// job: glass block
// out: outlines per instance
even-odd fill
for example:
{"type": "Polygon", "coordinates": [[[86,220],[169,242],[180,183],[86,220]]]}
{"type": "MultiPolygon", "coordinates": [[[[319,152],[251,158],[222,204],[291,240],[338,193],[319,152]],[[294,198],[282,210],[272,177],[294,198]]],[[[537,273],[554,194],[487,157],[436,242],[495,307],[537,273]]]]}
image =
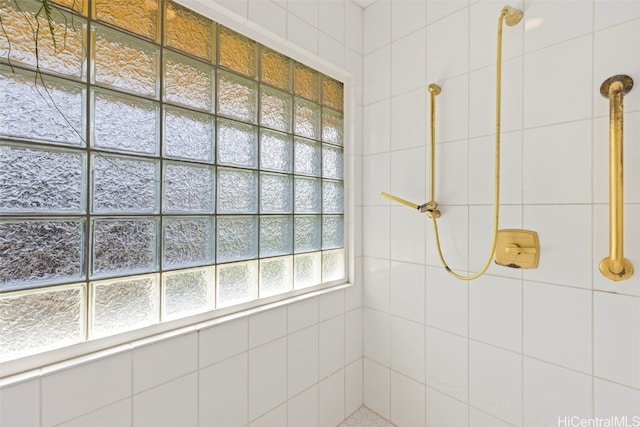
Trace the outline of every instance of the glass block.
{"type": "Polygon", "coordinates": [[[164,52],[164,101],[179,104],[213,113],[213,104],[215,88],[214,85],[214,71],[213,67],[194,60],[182,55],[177,54],[165,49],[164,52]]]}
{"type": "Polygon", "coordinates": [[[193,112],[169,106],[164,106],[164,155],[170,157],[195,160],[206,162],[214,162],[215,154],[213,147],[215,146],[215,119],[211,116],[205,114],[193,112]]]}
{"type": "Polygon", "coordinates": [[[322,249],[327,249],[342,248],[344,245],[344,220],[343,216],[330,216],[324,215],[322,219],[322,249]]]}
{"type": "Polygon", "coordinates": [[[292,213],[292,181],[291,176],[286,175],[262,173],[260,177],[261,180],[260,185],[260,213],[292,213]]]}
{"type": "Polygon", "coordinates": [[[83,284],[65,286],[0,294],[0,357],[0,362],[66,346],[83,341],[85,328],[85,289],[83,284]]]}
{"type": "Polygon", "coordinates": [[[223,216],[218,218],[217,225],[217,262],[220,263],[257,258],[258,254],[258,221],[256,216],[223,216]]]}
{"type": "Polygon", "coordinates": [[[43,150],[18,146],[0,146],[0,212],[37,212],[41,213],[56,212],[84,213],[86,209],[86,154],[82,152],[43,150]]]}
{"type": "Polygon", "coordinates": [[[295,221],[294,231],[295,239],[294,250],[296,253],[321,250],[321,217],[316,215],[311,216],[295,216],[295,221]]]}
{"type": "Polygon", "coordinates": [[[96,24],[92,24],[94,31],[94,56],[92,82],[114,87],[138,94],[152,97],[157,99],[158,95],[159,76],[159,58],[160,52],[158,47],[129,35],[96,24]]]}
{"type": "Polygon", "coordinates": [[[236,119],[252,123],[257,123],[258,99],[258,83],[223,71],[218,71],[218,113],[236,119]]]}
{"type": "Polygon", "coordinates": [[[151,275],[127,277],[127,278],[94,282],[90,282],[89,327],[89,335],[91,339],[107,336],[140,328],[157,323],[159,319],[159,286],[157,273],[151,275]]]}
{"type": "Polygon", "coordinates": [[[38,285],[84,279],[85,220],[67,217],[65,219],[11,220],[1,220],[0,225],[0,280],[0,291],[38,285]]]}
{"type": "Polygon", "coordinates": [[[158,221],[154,218],[128,218],[93,218],[92,223],[92,277],[112,275],[123,275],[127,273],[150,271],[157,267],[157,229],[158,221]]]}
{"type": "Polygon", "coordinates": [[[253,168],[257,167],[258,145],[258,132],[256,127],[251,125],[229,120],[218,119],[218,163],[253,168]]]}
{"type": "Polygon", "coordinates": [[[344,100],[343,83],[323,75],[322,80],[322,104],[335,110],[339,111],[343,111],[344,100]]]}
{"type": "Polygon", "coordinates": [[[294,185],[294,196],[295,194],[294,211],[297,213],[321,213],[321,183],[319,179],[313,179],[296,177],[294,185]]]}
{"type": "Polygon", "coordinates": [[[164,185],[163,208],[163,212],[182,212],[205,213],[213,213],[215,209],[215,172],[214,167],[166,162],[164,163],[163,180],[164,185]]]}
{"type": "Polygon", "coordinates": [[[321,144],[315,141],[298,138],[295,138],[294,147],[294,173],[315,176],[320,176],[322,163],[321,162],[321,144]]]}
{"type": "Polygon", "coordinates": [[[163,273],[162,278],[163,283],[162,288],[162,320],[166,321],[184,317],[214,309],[215,287],[215,267],[206,267],[201,268],[163,273]]]}
{"type": "Polygon", "coordinates": [[[256,172],[248,171],[218,168],[218,213],[257,213],[258,205],[258,177],[256,172]]]}
{"type": "Polygon", "coordinates": [[[322,174],[324,178],[343,179],[343,171],[344,167],[343,160],[343,152],[340,148],[327,145],[323,145],[322,152],[322,174]]]}
{"type": "Polygon", "coordinates": [[[163,220],[163,266],[165,269],[197,265],[210,264],[214,262],[215,234],[214,227],[214,219],[208,216],[206,217],[165,217],[163,220]]]}
{"type": "Polygon", "coordinates": [[[266,127],[287,132],[291,132],[292,110],[292,97],[288,94],[265,86],[261,86],[261,96],[260,101],[261,105],[260,112],[260,124],[266,127]]]}
{"type": "Polygon", "coordinates": [[[323,205],[322,209],[323,213],[344,213],[344,187],[343,182],[337,181],[332,181],[324,180],[323,183],[322,195],[323,199],[323,205]]]}
{"type": "Polygon", "coordinates": [[[84,98],[84,89],[82,85],[51,77],[42,76],[37,78],[35,73],[14,69],[0,65],[0,135],[11,136],[75,146],[84,146],[83,130],[84,98]]]}
{"type": "Polygon", "coordinates": [[[267,130],[261,130],[260,139],[260,168],[270,170],[288,172],[292,172],[292,147],[291,136],[286,134],[267,130]]]}
{"type": "Polygon", "coordinates": [[[318,72],[299,63],[296,62],[294,72],[294,81],[295,89],[294,91],[296,95],[309,99],[316,102],[320,102],[320,75],[318,72]]]}
{"type": "Polygon", "coordinates": [[[119,95],[101,90],[93,90],[92,95],[94,107],[93,111],[94,121],[92,145],[99,148],[121,151],[156,155],[158,151],[159,131],[159,107],[157,103],[137,98],[119,95]]]}
{"type": "Polygon", "coordinates": [[[319,140],[321,136],[320,128],[321,114],[321,110],[319,106],[310,102],[304,100],[300,98],[295,98],[295,104],[294,108],[295,112],[294,123],[294,130],[295,134],[305,137],[319,140]]]}
{"type": "Polygon", "coordinates": [[[261,48],[261,81],[277,87],[290,93],[292,78],[291,68],[292,59],[263,46],[261,48]]]}
{"type": "Polygon", "coordinates": [[[260,290],[259,294],[260,298],[264,298],[286,292],[292,290],[293,286],[293,256],[285,256],[287,257],[273,258],[260,260],[260,290]]]}
{"type": "Polygon", "coordinates": [[[253,78],[257,78],[257,43],[254,41],[223,26],[219,26],[219,65],[235,71],[253,78]]]}
{"type": "Polygon", "coordinates": [[[88,0],[52,0],[52,2],[62,6],[71,8],[83,14],[83,15],[87,15],[88,0]]]}
{"type": "Polygon", "coordinates": [[[201,58],[210,62],[215,62],[215,23],[207,18],[189,9],[171,1],[166,1],[165,29],[164,40],[166,45],[201,58]]]}
{"type": "Polygon", "coordinates": [[[325,251],[322,254],[322,282],[325,283],[345,279],[345,256],[344,249],[337,249],[339,250],[325,251]]]}
{"type": "Polygon", "coordinates": [[[0,12],[2,27],[0,41],[0,57],[9,60],[11,64],[17,65],[21,64],[42,70],[70,76],[78,79],[83,76],[83,63],[85,56],[83,30],[86,26],[86,20],[52,7],[50,25],[41,9],[43,3],[36,1],[0,1],[0,12]],[[36,39],[38,55],[36,55],[36,39]],[[51,36],[52,29],[54,37],[51,36]]]}
{"type": "Polygon", "coordinates": [[[292,253],[293,237],[292,216],[260,216],[260,257],[266,257],[290,254],[292,253]]]}
{"type": "Polygon", "coordinates": [[[217,299],[216,308],[222,308],[254,300],[258,298],[258,261],[251,261],[247,262],[237,263],[217,266],[217,299]]]}
{"type": "Polygon", "coordinates": [[[93,173],[92,186],[92,200],[93,204],[92,211],[98,213],[118,212],[154,213],[158,211],[159,201],[158,193],[159,181],[159,162],[133,158],[118,157],[95,153],[92,156],[93,173]]]}
{"type": "Polygon", "coordinates": [[[93,0],[94,18],[137,34],[155,41],[158,41],[159,25],[160,20],[159,13],[159,0],[132,1],[128,0],[93,0]]]}
{"type": "Polygon", "coordinates": [[[294,256],[294,289],[299,289],[317,285],[321,283],[322,265],[321,266],[322,260],[320,252],[312,252],[314,253],[303,254],[294,256]]]}
{"type": "Polygon", "coordinates": [[[334,111],[323,108],[322,117],[322,140],[325,142],[338,145],[343,145],[344,136],[343,123],[343,115],[334,111]]]}

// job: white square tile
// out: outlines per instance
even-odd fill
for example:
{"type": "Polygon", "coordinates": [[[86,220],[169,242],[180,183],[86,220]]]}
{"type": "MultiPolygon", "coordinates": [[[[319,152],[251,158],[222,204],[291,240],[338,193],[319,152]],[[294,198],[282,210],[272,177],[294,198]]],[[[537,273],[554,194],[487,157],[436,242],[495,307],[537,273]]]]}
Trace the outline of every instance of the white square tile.
{"type": "Polygon", "coordinates": [[[286,336],[288,323],[287,316],[287,306],[282,306],[255,314],[249,317],[249,348],[253,348],[268,342],[286,336]]]}
{"type": "Polygon", "coordinates": [[[424,324],[425,320],[425,268],[423,265],[394,261],[391,262],[390,279],[390,313],[396,316],[404,318],[424,324]]]}
{"type": "MultiPolygon", "coordinates": [[[[391,123],[390,116],[392,112],[389,99],[386,99],[367,105],[363,107],[363,151],[364,155],[376,154],[388,152],[390,148],[391,123]]],[[[365,182],[368,183],[368,179],[374,177],[369,175],[365,176],[365,182]]]]}
{"type": "Polygon", "coordinates": [[[594,380],[595,389],[594,393],[595,397],[595,405],[594,412],[596,417],[602,418],[619,417],[626,416],[630,420],[638,416],[638,408],[640,408],[640,391],[627,387],[597,378],[594,380]]]}
{"type": "Polygon", "coordinates": [[[364,306],[387,312],[389,311],[390,279],[390,262],[387,260],[365,257],[363,260],[364,306]]]}
{"type": "Polygon", "coordinates": [[[391,191],[390,170],[390,153],[381,154],[366,156],[363,159],[363,177],[364,181],[363,198],[363,204],[366,206],[385,206],[389,204],[388,200],[381,196],[381,192],[385,192],[389,193],[391,191]]]}
{"type": "Polygon", "coordinates": [[[353,2],[345,2],[345,43],[348,48],[359,54],[363,54],[363,10],[353,2]]]}
{"type": "Polygon", "coordinates": [[[468,72],[469,66],[469,13],[468,9],[462,9],[428,26],[427,27],[427,45],[426,49],[429,54],[429,59],[426,64],[427,77],[429,81],[438,81],[459,75],[468,72]],[[446,39],[446,43],[442,42],[446,39]]]}
{"type": "Polygon", "coordinates": [[[275,408],[287,400],[287,342],[286,337],[254,349],[249,352],[249,419],[254,420],[275,408]]]}
{"type": "Polygon", "coordinates": [[[345,313],[345,363],[350,363],[362,357],[363,353],[363,312],[361,308],[345,313]]]}
{"type": "Polygon", "coordinates": [[[469,283],[469,334],[470,338],[517,352],[522,350],[522,280],[485,275],[469,283]]]}
{"type": "Polygon", "coordinates": [[[461,9],[468,7],[469,3],[469,0],[448,0],[444,1],[426,1],[426,15],[427,23],[430,24],[440,20],[447,16],[452,14],[461,9]]]}
{"type": "Polygon", "coordinates": [[[378,311],[365,308],[363,313],[364,329],[364,350],[363,348],[364,356],[386,366],[390,366],[390,322],[389,315],[378,311]]]}
{"type": "MultiPolygon", "coordinates": [[[[356,273],[355,277],[356,283],[352,284],[354,285],[345,290],[345,310],[349,311],[363,306],[363,296],[362,273],[356,273]]],[[[363,257],[359,257],[355,259],[356,271],[362,271],[363,257]]]]}
{"type": "Polygon", "coordinates": [[[426,133],[426,106],[427,92],[423,87],[409,92],[395,96],[391,100],[391,150],[399,150],[409,148],[422,147],[425,145],[426,133]]]}
{"type": "MultiPolygon", "coordinates": [[[[440,77],[435,77],[427,76],[429,84],[436,83],[441,87],[442,91],[435,99],[435,138],[437,143],[444,142],[456,141],[468,138],[469,122],[469,76],[466,74],[458,77],[453,77],[446,80],[440,77]]],[[[460,162],[464,163],[464,160],[449,157],[448,165],[454,162],[460,162]]],[[[441,159],[435,166],[442,165],[441,159]]],[[[430,115],[430,108],[428,107],[426,113],[430,115]]],[[[428,144],[432,143],[429,135],[428,144]]],[[[430,127],[428,127],[426,132],[430,132],[430,127]]],[[[432,63],[431,57],[428,63],[432,63]]]]}
{"type": "Polygon", "coordinates": [[[394,41],[426,26],[426,14],[425,10],[427,2],[411,0],[391,0],[391,28],[392,40],[394,41]]]}
{"type": "Polygon", "coordinates": [[[291,304],[287,305],[288,311],[288,332],[291,333],[308,327],[318,323],[319,309],[318,297],[314,297],[291,304]]]}
{"type": "Polygon", "coordinates": [[[371,52],[389,44],[391,40],[391,2],[387,0],[383,0],[375,2],[365,9],[363,13],[363,45],[365,54],[371,52]]]}
{"type": "Polygon", "coordinates": [[[328,35],[342,44],[344,44],[345,38],[345,10],[347,2],[336,0],[324,0],[319,2],[319,25],[320,31],[328,35]]]}
{"type": "Polygon", "coordinates": [[[340,315],[319,324],[319,378],[322,379],[333,373],[344,366],[344,346],[345,334],[344,315],[340,315]]]}
{"type": "Polygon", "coordinates": [[[426,329],[426,385],[430,387],[464,402],[468,402],[468,339],[439,330],[428,327],[426,329]]]}
{"type": "MultiPolygon", "coordinates": [[[[424,265],[425,259],[425,239],[421,237],[425,235],[425,231],[427,224],[425,215],[413,209],[401,205],[401,206],[391,206],[390,247],[390,256],[393,260],[424,265]]],[[[418,204],[424,203],[424,201],[419,201],[418,204]]]]}
{"type": "MultiPolygon", "coordinates": [[[[111,426],[126,427],[132,426],[132,399],[128,398],[123,400],[68,422],[58,425],[60,427],[107,427],[111,426]]],[[[6,424],[9,426],[21,426],[26,427],[28,424],[6,424]]]]}
{"type": "Polygon", "coordinates": [[[319,0],[287,0],[287,10],[308,23],[317,28],[319,19],[319,0]]]}
{"type": "Polygon", "coordinates": [[[250,423],[248,427],[265,427],[282,426],[286,425],[287,421],[287,405],[283,404],[276,408],[259,418],[250,423]]]}
{"type": "MultiPolygon", "coordinates": [[[[418,147],[409,149],[391,152],[390,163],[391,167],[390,178],[390,190],[389,192],[405,199],[408,199],[418,204],[424,203],[427,197],[426,182],[426,169],[427,165],[426,152],[425,147],[418,147]]],[[[421,220],[422,223],[426,222],[424,215],[412,209],[396,203],[391,204],[395,207],[401,207],[405,210],[421,220]]],[[[420,261],[424,261],[421,257],[420,261]]]]}
{"type": "Polygon", "coordinates": [[[248,389],[247,385],[248,375],[247,353],[243,353],[200,370],[199,387],[199,416],[200,424],[204,426],[215,425],[245,425],[248,420],[248,389]]]}
{"type": "MultiPolygon", "coordinates": [[[[291,13],[288,13],[287,18],[287,40],[292,43],[314,54],[318,54],[318,29],[302,19],[291,13]]],[[[309,3],[305,1],[295,2],[298,3],[309,3]]]]}
{"type": "Polygon", "coordinates": [[[350,414],[357,410],[362,405],[363,399],[363,359],[361,358],[345,367],[345,414],[350,414]]]}
{"type": "Polygon", "coordinates": [[[245,317],[230,321],[199,331],[199,357],[200,367],[206,366],[220,361],[245,351],[248,349],[248,319],[245,317]],[[224,346],[219,344],[224,342],[224,346]]]}
{"type": "Polygon", "coordinates": [[[640,389],[640,335],[636,328],[629,326],[640,324],[640,298],[601,292],[594,292],[594,375],[606,379],[640,389]]]}
{"type": "Polygon", "coordinates": [[[248,14],[248,0],[216,0],[216,3],[219,4],[242,17],[247,18],[248,14]]]}
{"type": "MultiPolygon", "coordinates": [[[[366,54],[363,59],[364,80],[363,85],[363,104],[367,105],[390,97],[391,89],[391,51],[390,46],[386,46],[374,51],[366,54]]],[[[365,50],[367,39],[365,36],[365,50]]],[[[384,1],[380,1],[379,4],[384,4],[384,1]]],[[[367,21],[365,19],[365,27],[367,21]]],[[[381,30],[378,26],[377,30],[381,30]]]]}
{"type": "Polygon", "coordinates": [[[318,326],[313,326],[289,335],[288,340],[288,396],[291,397],[301,392],[318,381],[318,326]]]}
{"type": "Polygon", "coordinates": [[[595,30],[599,30],[603,28],[631,20],[640,17],[640,3],[634,2],[630,2],[626,0],[595,0],[595,30]]]}
{"type": "Polygon", "coordinates": [[[426,426],[451,427],[468,426],[468,406],[464,403],[448,396],[428,387],[426,389],[426,426]]]}
{"type": "Polygon", "coordinates": [[[286,39],[287,19],[287,13],[285,9],[272,1],[268,0],[249,0],[248,5],[248,19],[275,34],[283,39],[286,39]]]}
{"type": "Polygon", "coordinates": [[[390,207],[363,207],[363,242],[362,242],[364,249],[362,254],[366,257],[388,258],[390,254],[389,249],[390,235],[389,231],[390,211],[390,207]]]}
{"type": "Polygon", "coordinates": [[[525,34],[524,47],[527,52],[545,47],[586,34],[592,31],[593,15],[593,2],[589,0],[576,0],[565,2],[528,1],[525,17],[525,26],[528,30],[525,34]],[[541,24],[535,28],[531,24],[534,19],[541,24]]]}
{"type": "Polygon", "coordinates": [[[424,426],[426,415],[426,399],[425,395],[426,389],[425,385],[395,372],[391,372],[391,421],[398,426],[424,426]]]}
{"type": "MultiPolygon", "coordinates": [[[[439,205],[441,216],[437,221],[441,252],[448,267],[460,274],[465,275],[469,265],[468,262],[469,240],[468,230],[469,222],[469,210],[467,206],[445,206],[439,205]]],[[[438,253],[433,224],[427,228],[426,257],[426,265],[431,266],[444,267],[438,253]]],[[[427,275],[427,282],[430,276],[427,275]]]]}
{"type": "Polygon", "coordinates": [[[194,372],[185,376],[135,395],[133,399],[133,424],[137,427],[168,427],[175,426],[194,427],[198,425],[198,374],[194,372]]]}
{"type": "Polygon", "coordinates": [[[344,313],[345,296],[343,290],[338,290],[319,296],[319,320],[322,321],[336,316],[344,313]]]}
{"type": "Polygon", "coordinates": [[[31,380],[26,382],[10,386],[4,388],[0,388],[0,425],[5,426],[40,427],[40,380],[31,380]]]}
{"type": "Polygon", "coordinates": [[[522,422],[522,356],[511,352],[473,341],[470,341],[470,361],[469,365],[470,373],[470,404],[514,425],[520,426],[522,422]]]}
{"type": "Polygon", "coordinates": [[[524,426],[542,426],[561,425],[560,421],[567,417],[577,417],[585,419],[590,418],[592,403],[592,380],[590,376],[525,357],[524,362],[524,426]]]}
{"type": "Polygon", "coordinates": [[[449,331],[460,335],[467,336],[468,332],[468,283],[464,281],[459,281],[451,276],[442,268],[426,267],[426,325],[449,331]]]}
{"type": "Polygon", "coordinates": [[[591,313],[592,303],[591,291],[586,290],[538,283],[524,282],[524,354],[583,372],[592,373],[592,327],[592,317],[591,313]]]}
{"type": "Polygon", "coordinates": [[[395,41],[391,45],[391,94],[396,95],[408,92],[419,88],[423,88],[425,84],[425,41],[426,33],[425,29],[421,29],[395,41]]]}
{"type": "MultiPolygon", "coordinates": [[[[436,202],[441,205],[456,204],[467,204],[469,199],[468,189],[469,191],[468,177],[469,171],[468,167],[469,143],[465,140],[439,144],[435,148],[436,153],[435,170],[435,184],[436,202]]],[[[445,209],[441,208],[442,216],[438,219],[439,223],[444,223],[448,217],[445,214],[445,209]]]]}
{"type": "Polygon", "coordinates": [[[506,422],[486,413],[476,409],[470,406],[469,411],[469,427],[512,427],[512,424],[506,422]]]}
{"type": "Polygon", "coordinates": [[[319,383],[319,427],[335,427],[345,418],[344,405],[344,370],[341,369],[319,383]]]}
{"type": "Polygon", "coordinates": [[[319,43],[319,56],[324,59],[325,59],[337,67],[344,68],[345,64],[345,52],[344,45],[332,37],[320,32],[318,37],[319,43]]]}
{"type": "Polygon", "coordinates": [[[422,324],[392,316],[390,329],[391,351],[391,367],[392,369],[417,381],[424,384],[425,380],[425,326],[422,324]]]}
{"type": "Polygon", "coordinates": [[[317,427],[319,422],[319,404],[318,385],[311,387],[288,401],[288,426],[300,426],[317,427]]]}
{"type": "Polygon", "coordinates": [[[388,419],[390,418],[390,369],[364,358],[364,404],[373,411],[388,419]]]}
{"type": "Polygon", "coordinates": [[[182,336],[174,337],[158,343],[142,347],[135,348],[133,352],[133,389],[136,393],[184,375],[197,369],[198,365],[198,337],[195,333],[182,336]]]}

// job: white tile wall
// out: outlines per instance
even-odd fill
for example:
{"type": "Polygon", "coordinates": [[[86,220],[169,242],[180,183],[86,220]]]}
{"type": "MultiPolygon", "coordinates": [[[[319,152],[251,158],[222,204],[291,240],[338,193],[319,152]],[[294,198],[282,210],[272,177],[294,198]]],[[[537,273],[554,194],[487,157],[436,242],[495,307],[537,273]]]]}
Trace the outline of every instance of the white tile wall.
{"type": "Polygon", "coordinates": [[[32,427],[38,427],[40,424],[40,382],[36,380],[33,380],[0,389],[0,425],[32,427]]]}

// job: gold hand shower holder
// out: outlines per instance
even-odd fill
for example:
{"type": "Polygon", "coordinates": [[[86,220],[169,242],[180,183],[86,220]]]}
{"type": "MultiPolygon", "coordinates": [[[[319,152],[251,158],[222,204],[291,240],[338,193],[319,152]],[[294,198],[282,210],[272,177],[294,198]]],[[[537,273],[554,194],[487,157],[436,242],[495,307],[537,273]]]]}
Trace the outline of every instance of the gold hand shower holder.
{"type": "Polygon", "coordinates": [[[599,265],[600,272],[609,279],[619,281],[628,279],[634,272],[632,264],[624,256],[623,251],[624,247],[623,234],[623,212],[624,208],[623,199],[623,96],[633,88],[633,81],[631,77],[624,75],[615,75],[604,81],[599,89],[602,96],[609,99],[610,106],[609,117],[609,135],[610,145],[609,165],[610,169],[609,176],[610,191],[609,200],[609,206],[610,255],[602,260],[599,265]]]}

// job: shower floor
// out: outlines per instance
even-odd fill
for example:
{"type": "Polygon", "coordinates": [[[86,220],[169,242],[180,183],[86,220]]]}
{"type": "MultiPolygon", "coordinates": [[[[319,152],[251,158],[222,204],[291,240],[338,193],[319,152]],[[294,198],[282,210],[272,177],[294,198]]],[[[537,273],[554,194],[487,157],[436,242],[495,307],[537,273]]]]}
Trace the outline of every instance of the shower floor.
{"type": "Polygon", "coordinates": [[[363,405],[346,419],[337,426],[339,427],[398,427],[388,420],[379,415],[363,405]]]}

